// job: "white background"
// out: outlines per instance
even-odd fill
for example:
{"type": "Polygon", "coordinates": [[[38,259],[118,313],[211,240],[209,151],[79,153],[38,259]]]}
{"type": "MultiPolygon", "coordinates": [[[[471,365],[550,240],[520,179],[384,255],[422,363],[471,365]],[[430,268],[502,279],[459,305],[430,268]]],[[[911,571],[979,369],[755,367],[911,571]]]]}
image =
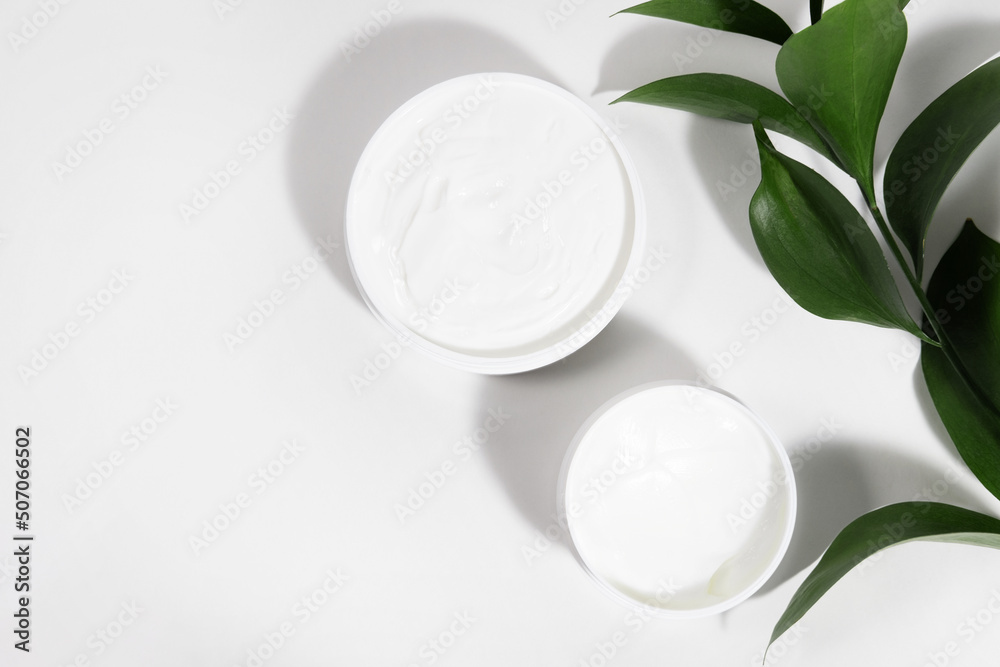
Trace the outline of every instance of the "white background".
{"type": "MultiPolygon", "coordinates": [[[[0,665],[250,665],[269,634],[294,629],[266,665],[599,665],[619,631],[613,665],[756,665],[774,624],[811,565],[842,526],[866,510],[920,495],[997,514],[999,508],[961,463],[930,404],[908,335],[817,318],[794,306],[776,319],[771,307],[782,295],[753,246],[745,210],[757,181],[751,129],[662,109],[606,104],[626,89],[683,71],[728,71],[774,87],[775,45],[644,17],[611,15],[627,2],[535,0],[400,0],[400,11],[366,43],[358,37],[386,1],[249,0],[221,13],[211,0],[67,2],[22,44],[11,41],[41,9],[40,0],[13,0],[0,9],[0,183],[0,427],[2,538],[12,545],[14,427],[30,424],[32,435],[32,654],[13,650],[13,545],[0,550],[0,665]],[[617,124],[644,181],[650,221],[649,243],[671,254],[595,341],[560,364],[515,377],[486,377],[450,370],[405,349],[387,363],[393,340],[367,310],[351,280],[342,248],[342,211],[353,164],[382,119],[409,97],[439,80],[476,71],[513,71],[542,77],[568,88],[617,124]],[[690,379],[709,372],[771,424],[800,465],[797,532],[781,569],[759,594],[725,615],[687,622],[656,620],[639,626],[587,579],[553,520],[557,471],[572,435],[594,408],[626,388],[660,378],[690,379]],[[245,342],[231,349],[225,338],[276,288],[285,299],[245,342]],[[185,221],[181,208],[233,159],[240,170],[203,211],[185,221]],[[396,506],[450,460],[455,470],[414,515],[401,522],[396,506]],[[463,458],[454,445],[483,425],[490,409],[511,415],[481,450],[463,458]],[[252,161],[240,144],[266,127],[277,108],[295,116],[252,161]],[[251,501],[227,527],[199,549],[190,541],[240,495],[251,501]],[[341,246],[297,287],[287,273],[310,257],[319,238],[341,246]],[[106,119],[112,128],[68,174],[56,166],[106,119]],[[280,455],[286,440],[302,450],[265,486],[253,475],[280,455]],[[348,578],[337,593],[320,592],[330,570],[348,578]],[[753,175],[733,192],[719,190],[743,166],[753,175]],[[449,636],[456,614],[473,620],[462,636],[449,636]],[[325,601],[306,617],[296,605],[309,596],[325,601]],[[818,442],[823,423],[837,425],[834,438],[818,442]],[[45,349],[37,376],[22,372],[45,349]],[[135,448],[122,434],[148,429],[135,448]],[[744,345],[741,357],[725,357],[733,342],[744,345]],[[136,105],[123,118],[123,94],[136,105]],[[177,405],[167,417],[156,401],[177,405]],[[442,654],[429,641],[452,644],[442,654]]],[[[773,654],[780,665],[994,665],[1000,647],[1000,621],[987,607],[1000,585],[1000,553],[967,547],[917,544],[899,547],[835,587],[773,654]],[[965,619],[977,613],[993,622],[971,633],[965,619]]],[[[912,0],[910,37],[879,141],[878,163],[919,109],[1000,48],[1000,4],[912,0]]],[[[934,263],[967,216],[1000,237],[1000,136],[994,134],[969,161],[940,208],[928,255],[934,263]]],[[[806,0],[768,1],[796,30],[808,22],[806,0]]]]}

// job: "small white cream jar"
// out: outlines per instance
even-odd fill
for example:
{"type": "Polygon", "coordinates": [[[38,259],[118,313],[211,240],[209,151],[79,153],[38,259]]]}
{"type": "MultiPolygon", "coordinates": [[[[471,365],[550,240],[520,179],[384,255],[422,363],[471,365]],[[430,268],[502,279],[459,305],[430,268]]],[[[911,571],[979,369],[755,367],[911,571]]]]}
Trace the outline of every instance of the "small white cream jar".
{"type": "Polygon", "coordinates": [[[758,590],[777,568],[789,544],[796,515],[796,490],[790,460],[776,437],[763,421],[736,399],[718,390],[667,382],[641,386],[616,397],[597,410],[580,429],[564,460],[558,497],[579,561],[605,591],[626,604],[663,616],[689,618],[715,614],[735,606],[758,590]]]}

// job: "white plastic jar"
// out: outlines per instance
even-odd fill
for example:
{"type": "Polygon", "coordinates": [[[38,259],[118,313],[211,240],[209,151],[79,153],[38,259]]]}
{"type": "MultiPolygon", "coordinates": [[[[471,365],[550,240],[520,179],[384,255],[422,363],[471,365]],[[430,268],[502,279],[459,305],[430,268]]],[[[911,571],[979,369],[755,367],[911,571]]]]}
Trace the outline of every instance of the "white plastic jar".
{"type": "Polygon", "coordinates": [[[735,606],[758,590],[775,571],[790,543],[796,512],[796,490],[790,459],[769,427],[738,400],[718,390],[677,383],[665,382],[640,386],[607,402],[581,427],[566,456],[561,474],[558,501],[580,562],[605,591],[621,602],[657,615],[689,618],[715,614],[735,606]]]}
{"type": "Polygon", "coordinates": [[[638,266],[646,228],[639,179],[618,138],[592,109],[573,95],[548,82],[518,74],[486,73],[463,76],[435,85],[410,100],[387,119],[371,139],[357,165],[348,196],[345,235],[352,273],[369,308],[404,342],[451,366],[492,374],[521,372],[546,365],[571,353],[593,338],[611,319],[631,290],[628,278],[638,266]]]}

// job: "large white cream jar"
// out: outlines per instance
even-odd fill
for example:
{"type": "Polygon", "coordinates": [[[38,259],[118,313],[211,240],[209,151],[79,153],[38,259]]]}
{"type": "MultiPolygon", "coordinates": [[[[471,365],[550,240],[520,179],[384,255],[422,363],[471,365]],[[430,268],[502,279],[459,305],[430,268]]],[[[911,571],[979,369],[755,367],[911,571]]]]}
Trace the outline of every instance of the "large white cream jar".
{"type": "Polygon", "coordinates": [[[626,603],[664,616],[695,617],[718,613],[746,599],[772,575],[788,547],[795,519],[796,491],[789,458],[768,426],[741,403],[722,391],[678,383],[657,383],[636,388],[606,403],[582,426],[566,456],[560,481],[559,502],[580,561],[606,592],[626,603]]]}
{"type": "Polygon", "coordinates": [[[628,279],[640,259],[645,224],[638,180],[618,138],[592,109],[565,90],[539,79],[508,73],[467,75],[438,84],[411,99],[386,120],[368,144],[355,171],[348,198],[345,236],[352,270],[361,293],[373,311],[399,338],[449,365],[485,373],[511,373],[533,369],[560,359],[592,339],[611,318],[631,290],[628,279]]]}

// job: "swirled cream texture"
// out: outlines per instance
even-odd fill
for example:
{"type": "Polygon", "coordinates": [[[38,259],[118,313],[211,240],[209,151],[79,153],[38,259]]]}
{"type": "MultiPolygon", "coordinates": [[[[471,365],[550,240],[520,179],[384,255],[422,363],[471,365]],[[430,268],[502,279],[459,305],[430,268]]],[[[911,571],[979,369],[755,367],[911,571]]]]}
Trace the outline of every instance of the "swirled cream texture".
{"type": "Polygon", "coordinates": [[[456,78],[426,91],[389,118],[368,146],[356,172],[348,214],[348,239],[356,273],[376,307],[432,343],[458,352],[488,356],[528,353],[566,339],[593,318],[613,293],[628,261],[634,232],[632,193],[624,166],[608,135],[590,116],[552,86],[527,77],[500,74],[456,78]]]}
{"type": "Polygon", "coordinates": [[[615,590],[638,603],[669,610],[701,610],[720,605],[759,584],[783,553],[794,514],[794,484],[773,440],[745,407],[723,394],[693,386],[667,385],[641,391],[625,398],[598,417],[581,439],[566,475],[567,522],[577,551],[592,573],[615,590]]]}

